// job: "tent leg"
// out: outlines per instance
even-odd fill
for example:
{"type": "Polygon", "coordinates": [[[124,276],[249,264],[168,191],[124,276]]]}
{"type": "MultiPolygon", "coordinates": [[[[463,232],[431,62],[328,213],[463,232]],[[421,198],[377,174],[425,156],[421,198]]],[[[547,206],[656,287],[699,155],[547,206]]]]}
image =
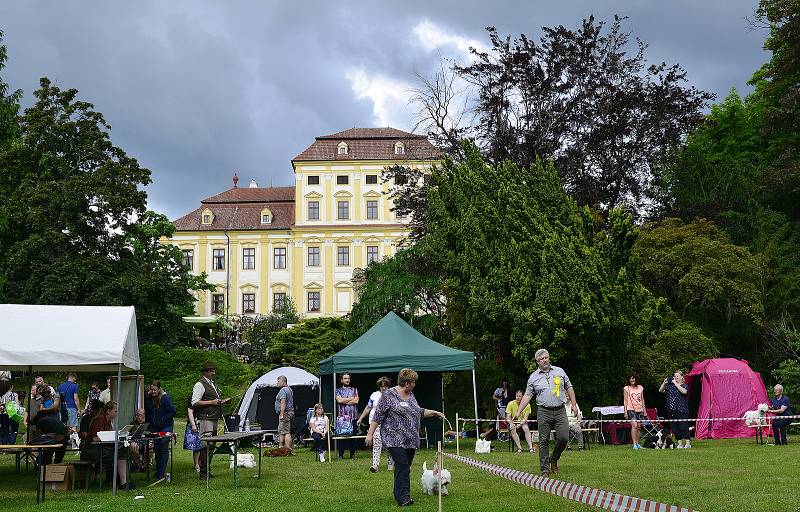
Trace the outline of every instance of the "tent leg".
{"type": "MultiPolygon", "coordinates": [[[[112,426],[115,430],[114,459],[113,457],[113,480],[112,495],[116,497],[117,491],[117,485],[118,469],[117,465],[119,452],[119,419],[117,416],[116,423],[112,426]]],[[[119,403],[121,395],[121,379],[122,365],[121,362],[118,366],[117,381],[117,390],[116,396],[117,408],[119,408],[119,403]]]]}
{"type": "Polygon", "coordinates": [[[476,420],[476,439],[479,439],[480,434],[477,421],[478,415],[477,391],[476,388],[476,373],[473,365],[472,373],[473,387],[474,413],[476,420]]]}

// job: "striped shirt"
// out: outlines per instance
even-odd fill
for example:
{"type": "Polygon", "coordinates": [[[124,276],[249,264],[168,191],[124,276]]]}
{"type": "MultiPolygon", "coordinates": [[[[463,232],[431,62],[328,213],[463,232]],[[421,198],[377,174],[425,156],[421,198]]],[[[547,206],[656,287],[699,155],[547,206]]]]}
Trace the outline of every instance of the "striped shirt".
{"type": "Polygon", "coordinates": [[[390,448],[401,448],[414,449],[419,448],[419,433],[420,423],[425,411],[418,404],[412,392],[407,400],[403,400],[394,388],[389,388],[381,397],[376,406],[374,421],[380,425],[380,434],[383,445],[390,448]]]}

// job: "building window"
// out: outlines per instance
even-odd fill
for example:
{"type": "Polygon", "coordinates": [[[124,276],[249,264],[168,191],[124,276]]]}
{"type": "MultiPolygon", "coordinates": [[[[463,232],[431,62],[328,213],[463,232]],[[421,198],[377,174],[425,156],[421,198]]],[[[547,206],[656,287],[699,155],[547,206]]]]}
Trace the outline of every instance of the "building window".
{"type": "Polygon", "coordinates": [[[319,185],[320,181],[320,177],[317,175],[313,175],[315,176],[308,176],[307,181],[308,185],[319,185]]]}
{"type": "Polygon", "coordinates": [[[377,262],[379,258],[379,250],[378,246],[367,246],[367,265],[373,262],[377,262]]]}
{"type": "Polygon", "coordinates": [[[349,220],[349,201],[338,201],[337,206],[337,220],[349,220]]]}
{"type": "Polygon", "coordinates": [[[242,313],[255,313],[255,293],[242,293],[242,313]]]}
{"type": "Polygon", "coordinates": [[[319,201],[308,201],[308,220],[319,220],[319,201]]]}
{"type": "Polygon", "coordinates": [[[320,291],[309,291],[307,295],[307,312],[320,312],[320,291]]]}
{"type": "Polygon", "coordinates": [[[243,264],[242,268],[245,270],[255,270],[255,248],[243,248],[243,258],[242,260],[243,264]]]}
{"type": "Polygon", "coordinates": [[[284,247],[275,247],[274,250],[274,269],[286,269],[286,259],[287,249],[284,247]]]}
{"type": "Polygon", "coordinates": [[[337,266],[350,266],[349,250],[349,246],[337,246],[337,266]]]}
{"type": "Polygon", "coordinates": [[[187,267],[191,270],[193,270],[193,249],[183,249],[182,252],[182,257],[181,262],[183,266],[187,267]]]}
{"type": "Polygon", "coordinates": [[[348,145],[344,142],[340,142],[337,147],[337,154],[340,155],[347,155],[349,150],[348,145]]]}
{"type": "Polygon", "coordinates": [[[225,298],[224,294],[215,293],[217,294],[212,294],[212,314],[220,314],[224,313],[225,305],[225,298]]]}
{"type": "Polygon", "coordinates": [[[366,204],[367,219],[378,219],[378,200],[368,200],[366,204]]]}
{"type": "Polygon", "coordinates": [[[262,214],[261,217],[261,224],[270,224],[271,222],[271,216],[268,214],[262,214]]]}
{"type": "Polygon", "coordinates": [[[308,267],[315,267],[320,266],[320,247],[308,247],[307,261],[308,267]]]}
{"type": "Polygon", "coordinates": [[[396,155],[404,155],[405,153],[405,148],[403,143],[401,142],[397,142],[394,147],[394,151],[396,155]]]}
{"type": "Polygon", "coordinates": [[[212,256],[212,270],[225,270],[225,249],[213,249],[212,256]]]}
{"type": "Polygon", "coordinates": [[[349,176],[345,175],[337,175],[336,177],[336,181],[337,185],[348,185],[349,183],[349,176]]]}
{"type": "Polygon", "coordinates": [[[286,305],[287,293],[283,292],[273,292],[273,311],[285,309],[286,305]]]}
{"type": "Polygon", "coordinates": [[[396,174],[394,178],[395,185],[405,185],[408,181],[408,177],[402,174],[396,174]]]}
{"type": "Polygon", "coordinates": [[[370,174],[372,175],[366,175],[365,178],[365,183],[369,185],[377,184],[378,182],[378,175],[374,175],[370,174]]]}
{"type": "Polygon", "coordinates": [[[202,217],[202,224],[206,225],[211,224],[211,214],[203,214],[202,217]]]}

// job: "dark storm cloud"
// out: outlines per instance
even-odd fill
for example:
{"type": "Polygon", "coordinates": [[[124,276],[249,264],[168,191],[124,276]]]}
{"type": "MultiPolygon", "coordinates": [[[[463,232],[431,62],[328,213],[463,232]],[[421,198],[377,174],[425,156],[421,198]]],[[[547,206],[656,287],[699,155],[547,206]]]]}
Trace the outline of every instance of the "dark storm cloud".
{"type": "Polygon", "coordinates": [[[646,56],[653,62],[681,63],[695,86],[724,96],[732,86],[746,92],[746,79],[769,57],[761,49],[764,33],[750,31],[745,17],[752,15],[755,4],[741,1],[495,2],[248,2],[40,2],[19,0],[0,4],[0,30],[4,31],[10,59],[3,78],[14,88],[23,88],[27,106],[41,76],[48,76],[61,87],[77,87],[83,100],[93,102],[111,124],[113,141],[153,171],[154,183],[148,187],[150,207],[175,218],[195,208],[200,199],[228,188],[233,171],[238,171],[244,186],[253,177],[263,186],[293,184],[290,159],[313,141],[313,137],[355,126],[373,126],[388,121],[403,129],[411,128],[412,110],[405,104],[408,88],[414,85],[413,72],[430,73],[441,57],[464,56],[452,43],[432,49],[422,45],[413,29],[425,21],[442,36],[487,42],[483,27],[494,24],[502,34],[540,36],[540,26],[562,24],[573,28],[589,13],[606,20],[616,13],[629,16],[625,27],[650,45],[646,56]]]}

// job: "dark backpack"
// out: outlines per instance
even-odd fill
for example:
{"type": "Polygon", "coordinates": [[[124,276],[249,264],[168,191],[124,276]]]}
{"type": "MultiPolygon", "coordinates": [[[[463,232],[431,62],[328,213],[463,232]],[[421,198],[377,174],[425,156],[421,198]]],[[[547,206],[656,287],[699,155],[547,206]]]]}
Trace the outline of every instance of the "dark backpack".
{"type": "Polygon", "coordinates": [[[62,392],[58,392],[60,400],[60,408],[59,406],[60,414],[60,418],[63,423],[67,423],[69,418],[67,409],[66,400],[66,394],[62,392]]]}

